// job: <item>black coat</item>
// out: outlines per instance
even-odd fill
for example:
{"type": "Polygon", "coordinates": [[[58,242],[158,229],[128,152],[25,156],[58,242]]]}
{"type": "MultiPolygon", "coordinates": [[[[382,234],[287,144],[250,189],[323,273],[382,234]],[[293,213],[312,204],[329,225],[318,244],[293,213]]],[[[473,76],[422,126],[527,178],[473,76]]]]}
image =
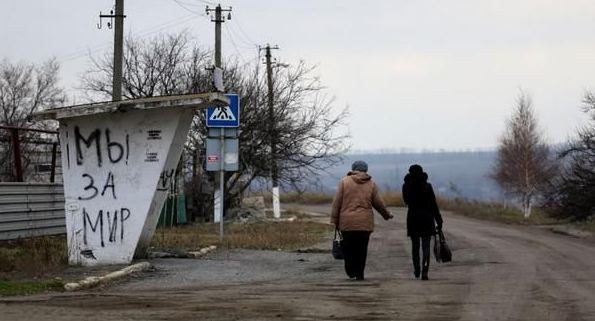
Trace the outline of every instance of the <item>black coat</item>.
{"type": "Polygon", "coordinates": [[[405,177],[405,182],[403,186],[402,193],[404,202],[408,205],[407,222],[407,235],[415,237],[428,236],[436,234],[436,228],[435,221],[441,229],[443,221],[439,210],[437,204],[434,192],[431,184],[427,182],[427,174],[420,177],[415,177],[408,174],[405,177]]]}

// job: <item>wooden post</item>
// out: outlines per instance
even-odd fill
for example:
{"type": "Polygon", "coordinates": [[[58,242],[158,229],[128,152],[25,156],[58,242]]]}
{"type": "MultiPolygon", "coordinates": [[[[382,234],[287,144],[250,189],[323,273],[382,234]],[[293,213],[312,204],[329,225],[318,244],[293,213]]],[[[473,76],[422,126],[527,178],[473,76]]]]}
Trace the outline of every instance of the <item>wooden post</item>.
{"type": "Polygon", "coordinates": [[[55,182],[56,164],[57,145],[57,144],[55,141],[52,145],[52,152],[51,165],[50,182],[53,183],[55,182]]]}
{"type": "Polygon", "coordinates": [[[17,128],[11,128],[10,131],[11,131],[13,150],[15,170],[16,180],[18,182],[23,182],[23,172],[21,160],[21,153],[20,146],[19,133],[17,128]]]}

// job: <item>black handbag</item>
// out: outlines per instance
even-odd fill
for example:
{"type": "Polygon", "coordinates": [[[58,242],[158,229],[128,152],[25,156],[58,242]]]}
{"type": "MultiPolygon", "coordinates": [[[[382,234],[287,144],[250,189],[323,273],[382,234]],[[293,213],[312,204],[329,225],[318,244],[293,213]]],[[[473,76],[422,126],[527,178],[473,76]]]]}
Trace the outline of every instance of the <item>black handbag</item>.
{"type": "Polygon", "coordinates": [[[343,254],[342,245],[342,237],[341,232],[337,229],[336,228],[332,247],[332,254],[334,259],[340,260],[344,258],[343,254]]]}
{"type": "Polygon", "coordinates": [[[435,236],[434,245],[434,255],[437,262],[441,262],[444,263],[452,261],[452,253],[447,243],[443,233],[440,229],[436,238],[435,236]]]}

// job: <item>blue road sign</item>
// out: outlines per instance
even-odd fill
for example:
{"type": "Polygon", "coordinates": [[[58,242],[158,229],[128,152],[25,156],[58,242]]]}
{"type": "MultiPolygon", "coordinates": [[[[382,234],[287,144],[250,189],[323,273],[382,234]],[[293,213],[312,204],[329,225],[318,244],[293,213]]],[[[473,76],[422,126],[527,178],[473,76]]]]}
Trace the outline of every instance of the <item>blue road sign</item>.
{"type": "Polygon", "coordinates": [[[207,127],[238,127],[240,122],[240,111],[239,94],[226,94],[230,101],[230,105],[222,107],[211,107],[207,108],[206,121],[207,127]]]}

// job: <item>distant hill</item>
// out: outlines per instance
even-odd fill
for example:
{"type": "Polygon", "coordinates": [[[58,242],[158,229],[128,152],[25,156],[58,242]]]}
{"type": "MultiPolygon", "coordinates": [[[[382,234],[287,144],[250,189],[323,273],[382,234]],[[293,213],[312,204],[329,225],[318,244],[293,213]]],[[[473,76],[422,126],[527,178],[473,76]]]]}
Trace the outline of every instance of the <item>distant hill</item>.
{"type": "Polygon", "coordinates": [[[413,164],[420,164],[429,175],[429,179],[437,193],[450,197],[461,196],[471,199],[484,200],[502,200],[502,195],[498,187],[488,176],[496,158],[496,151],[479,151],[477,152],[442,152],[420,153],[351,154],[345,156],[343,164],[335,166],[319,176],[319,184],[322,189],[329,192],[335,192],[337,181],[348,172],[352,163],[356,160],[365,160],[369,165],[369,173],[377,183],[382,190],[400,190],[403,182],[403,178],[408,171],[409,166],[413,164]]]}

